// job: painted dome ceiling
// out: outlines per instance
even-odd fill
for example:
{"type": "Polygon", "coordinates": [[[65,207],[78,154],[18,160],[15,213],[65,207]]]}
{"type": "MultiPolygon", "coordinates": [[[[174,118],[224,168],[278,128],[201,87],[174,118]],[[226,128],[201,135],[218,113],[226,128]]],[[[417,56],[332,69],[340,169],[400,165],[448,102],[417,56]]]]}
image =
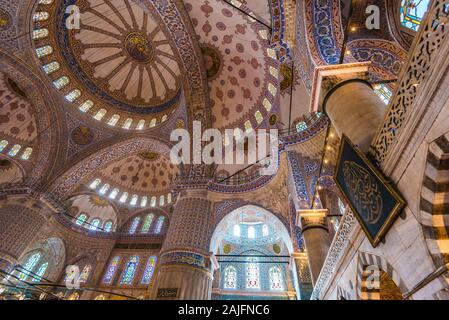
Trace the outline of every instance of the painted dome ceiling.
{"type": "Polygon", "coordinates": [[[33,32],[37,54],[45,71],[52,80],[55,87],[64,93],[68,101],[79,105],[81,111],[89,113],[96,119],[127,129],[144,129],[156,125],[150,121],[156,118],[157,123],[164,122],[177,105],[181,92],[181,76],[176,49],[172,43],[163,23],[159,22],[155,16],[132,1],[120,0],[66,0],[49,5],[41,3],[35,11],[35,19],[39,19],[38,13],[49,12],[49,18],[38,21],[39,27],[49,31],[33,32]],[[77,5],[80,11],[80,25],[76,28],[75,19],[67,13],[70,9],[69,5],[77,5]],[[58,82],[61,77],[66,77],[66,81],[58,82]],[[52,50],[45,51],[45,46],[50,46],[52,50]],[[73,28],[65,27],[72,22],[73,28]],[[57,61],[57,66],[50,64],[57,61]]]}
{"type": "MultiPolygon", "coordinates": [[[[209,81],[213,127],[221,129],[238,127],[242,129],[255,128],[259,126],[265,116],[271,112],[278,96],[279,83],[278,64],[275,51],[270,48],[268,39],[269,35],[267,28],[222,1],[212,0],[195,1],[187,0],[185,4],[200,42],[209,81]]],[[[233,4],[248,12],[251,11],[236,0],[233,4]]]]}
{"type": "Polygon", "coordinates": [[[117,188],[122,191],[126,191],[130,194],[136,194],[140,196],[144,196],[163,195],[169,193],[171,189],[171,182],[177,176],[178,168],[171,163],[169,159],[159,154],[152,152],[144,152],[130,156],[115,162],[100,170],[96,177],[102,180],[102,182],[109,183],[111,188],[117,188]]]}

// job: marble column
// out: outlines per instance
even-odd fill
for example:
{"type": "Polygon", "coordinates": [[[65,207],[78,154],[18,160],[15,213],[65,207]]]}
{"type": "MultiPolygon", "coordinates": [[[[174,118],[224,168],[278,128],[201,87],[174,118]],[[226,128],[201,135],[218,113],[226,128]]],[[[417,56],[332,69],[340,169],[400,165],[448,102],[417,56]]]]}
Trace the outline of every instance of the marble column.
{"type": "Polygon", "coordinates": [[[345,135],[364,152],[367,153],[380,124],[383,122],[386,106],[375,92],[369,83],[363,80],[349,80],[339,84],[328,93],[325,101],[323,107],[331,122],[339,136],[345,135]]]}
{"type": "Polygon", "coordinates": [[[152,298],[157,299],[205,300],[211,298],[213,276],[209,248],[210,231],[212,219],[211,206],[206,189],[198,189],[190,190],[186,189],[181,192],[174,209],[166,237],[161,252],[159,270],[152,289],[152,298]]]}
{"type": "Polygon", "coordinates": [[[330,243],[327,224],[326,221],[327,209],[306,209],[297,211],[297,223],[301,227],[308,259],[312,279],[312,283],[315,284],[325,260],[330,247],[330,243]]]}

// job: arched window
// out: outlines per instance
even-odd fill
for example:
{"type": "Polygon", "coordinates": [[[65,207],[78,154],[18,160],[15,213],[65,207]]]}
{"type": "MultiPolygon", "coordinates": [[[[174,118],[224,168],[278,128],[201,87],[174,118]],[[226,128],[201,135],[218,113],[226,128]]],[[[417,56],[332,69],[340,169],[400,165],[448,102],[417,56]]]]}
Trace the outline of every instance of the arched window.
{"type": "Polygon", "coordinates": [[[136,127],[137,130],[143,130],[145,125],[145,120],[141,119],[140,121],[139,119],[138,125],[136,127]]]}
{"type": "Polygon", "coordinates": [[[146,207],[148,200],[147,196],[143,196],[141,200],[140,206],[142,207],[146,207]]]}
{"type": "Polygon", "coordinates": [[[91,109],[94,104],[91,100],[87,100],[82,104],[81,104],[79,108],[81,112],[85,112],[84,113],[91,109]]]}
{"type": "Polygon", "coordinates": [[[85,265],[79,277],[79,282],[82,283],[86,283],[89,277],[90,273],[92,269],[92,266],[90,264],[86,264],[88,265],[85,265]]]}
{"type": "Polygon", "coordinates": [[[256,259],[255,258],[251,258],[247,264],[246,269],[246,288],[249,289],[258,289],[260,288],[259,275],[259,266],[256,259]]]}
{"type": "Polygon", "coordinates": [[[114,126],[116,125],[120,118],[120,116],[116,114],[114,114],[110,119],[108,123],[109,126],[114,126]]]}
{"type": "Polygon", "coordinates": [[[153,127],[156,125],[157,121],[157,119],[155,118],[150,121],[150,125],[148,126],[153,127]]]}
{"type": "Polygon", "coordinates": [[[104,117],[106,113],[106,109],[103,108],[97,111],[97,112],[93,118],[98,121],[101,121],[103,117],[104,117]]]}
{"type": "Polygon", "coordinates": [[[168,193],[167,198],[167,203],[170,204],[171,204],[172,200],[172,194],[170,193],[168,193]]]}
{"type": "Polygon", "coordinates": [[[125,269],[121,282],[121,284],[130,285],[132,284],[134,276],[138,266],[139,260],[139,256],[132,256],[128,262],[125,269]]]}
{"type": "Polygon", "coordinates": [[[63,76],[53,81],[53,84],[58,90],[61,89],[67,85],[70,81],[68,77],[67,76],[63,76]]]}
{"type": "Polygon", "coordinates": [[[99,191],[99,193],[103,195],[109,190],[110,186],[109,184],[104,184],[99,191]]]}
{"type": "Polygon", "coordinates": [[[53,52],[53,48],[49,45],[47,45],[37,48],[36,49],[36,53],[39,59],[45,56],[49,55],[53,52]]]}
{"type": "Polygon", "coordinates": [[[0,151],[4,151],[2,150],[7,146],[9,142],[6,140],[1,140],[0,143],[0,151]]]}
{"type": "Polygon", "coordinates": [[[134,195],[136,194],[132,195],[130,202],[131,207],[132,206],[135,206],[137,204],[138,200],[138,195],[134,195]]]}
{"type": "Polygon", "coordinates": [[[22,271],[19,276],[19,279],[24,281],[25,280],[27,279],[29,273],[32,272],[35,267],[39,261],[41,257],[41,255],[40,253],[36,253],[29,257],[23,269],[25,269],[23,273],[22,271]]]}
{"type": "Polygon", "coordinates": [[[19,151],[20,151],[21,147],[21,146],[17,144],[15,145],[14,145],[8,153],[8,155],[10,155],[12,157],[16,156],[19,151]]]}
{"type": "MultiPolygon", "coordinates": [[[[266,98],[264,98],[263,103],[264,106],[268,113],[269,112],[270,112],[272,107],[272,103],[266,98]]],[[[277,89],[273,87],[275,86],[272,86],[272,84],[269,84],[275,89],[273,90],[277,89]]],[[[274,94],[273,97],[275,96],[274,94]]]]}
{"type": "Polygon", "coordinates": [[[238,225],[234,225],[233,230],[233,235],[237,237],[240,237],[240,226],[238,225]]]}
{"type": "Polygon", "coordinates": [[[255,113],[255,117],[258,124],[260,124],[263,120],[263,116],[260,111],[256,111],[255,113]]]}
{"type": "Polygon", "coordinates": [[[152,222],[154,219],[154,214],[148,214],[145,219],[144,223],[141,230],[142,233],[147,233],[150,229],[152,222]]]}
{"type": "Polygon", "coordinates": [[[127,118],[123,125],[123,129],[129,129],[131,127],[133,120],[131,118],[127,118]]]}
{"type": "Polygon", "coordinates": [[[126,203],[128,197],[128,193],[126,192],[124,192],[120,198],[119,201],[121,203],[126,203]]]}
{"type": "Polygon", "coordinates": [[[76,220],[75,224],[76,222],[76,224],[81,226],[81,225],[85,224],[84,223],[87,219],[87,215],[83,213],[81,214],[80,214],[76,220]]]}
{"type": "Polygon", "coordinates": [[[253,130],[251,122],[249,120],[244,123],[245,131],[247,132],[251,132],[253,130]]]}
{"type": "Polygon", "coordinates": [[[41,39],[47,37],[49,33],[47,28],[40,28],[42,29],[37,29],[33,30],[32,35],[33,40],[36,40],[41,39]]]}
{"type": "Polygon", "coordinates": [[[42,11],[44,12],[36,12],[33,14],[33,18],[32,18],[34,22],[43,21],[47,20],[49,17],[49,16],[48,12],[42,11]]]}
{"type": "Polygon", "coordinates": [[[281,270],[277,267],[274,266],[270,268],[269,273],[270,289],[273,290],[283,290],[283,286],[282,281],[283,283],[281,270]]]}
{"type": "Polygon", "coordinates": [[[72,91],[65,96],[66,100],[70,102],[73,102],[80,97],[81,93],[82,92],[78,89],[76,89],[72,91]]]}
{"type": "Polygon", "coordinates": [[[151,199],[150,207],[151,205],[151,207],[155,207],[156,205],[156,198],[154,195],[151,199]]]}
{"type": "Polygon", "coordinates": [[[269,234],[269,229],[267,225],[265,223],[262,227],[262,233],[264,237],[268,236],[269,234]]]}
{"type": "Polygon", "coordinates": [[[111,261],[107,270],[105,274],[102,282],[108,284],[111,283],[114,277],[116,270],[117,270],[120,259],[120,257],[119,256],[115,256],[112,261],[111,261]]]}
{"type": "Polygon", "coordinates": [[[52,0],[38,0],[38,4],[40,4],[47,5],[52,3],[54,1],[52,0]]]}
{"type": "Polygon", "coordinates": [[[136,231],[140,221],[140,217],[138,216],[139,217],[135,217],[133,220],[129,230],[129,234],[134,234],[136,231]]]}
{"type": "Polygon", "coordinates": [[[22,160],[29,160],[33,151],[34,150],[30,147],[27,147],[23,153],[21,157],[22,160]]]}
{"type": "Polygon", "coordinates": [[[115,199],[117,196],[119,192],[119,189],[118,188],[114,188],[112,192],[109,194],[109,198],[111,199],[115,199]]]}
{"type": "Polygon", "coordinates": [[[255,228],[253,226],[249,226],[247,232],[248,230],[248,238],[252,239],[255,238],[255,228]]]}
{"type": "Polygon", "coordinates": [[[101,180],[99,179],[95,179],[90,185],[89,187],[92,189],[96,189],[101,182],[101,180]]]}
{"type": "Polygon", "coordinates": [[[142,278],[142,284],[149,284],[151,280],[155,267],[157,259],[157,257],[155,256],[150,256],[148,260],[147,265],[145,269],[144,274],[142,278]]]}
{"type": "Polygon", "coordinates": [[[167,119],[167,115],[163,115],[161,119],[161,121],[162,123],[166,121],[167,119]]]}
{"type": "Polygon", "coordinates": [[[430,0],[402,0],[401,6],[400,13],[401,24],[405,27],[418,32],[419,27],[428,8],[430,0]]]}
{"type": "Polygon", "coordinates": [[[229,289],[236,289],[237,287],[237,275],[236,268],[232,266],[228,266],[225,268],[224,275],[224,288],[229,289]]]}
{"type": "Polygon", "coordinates": [[[97,230],[99,225],[100,225],[101,222],[100,219],[96,218],[94,219],[90,222],[90,224],[89,229],[92,230],[97,230]]]}
{"type": "Polygon", "coordinates": [[[297,123],[296,126],[296,130],[297,132],[301,132],[307,129],[307,124],[303,121],[301,121],[297,123]]]}
{"type": "Polygon", "coordinates": [[[160,195],[159,204],[160,206],[164,206],[165,204],[165,198],[163,194],[161,197],[160,195]]]}
{"type": "Polygon", "coordinates": [[[32,282],[41,282],[41,280],[45,273],[48,267],[48,262],[45,262],[45,263],[41,265],[36,273],[36,274],[33,279],[32,282]]]}
{"type": "Polygon", "coordinates": [[[56,61],[54,61],[44,65],[43,66],[44,71],[46,74],[50,74],[60,69],[60,64],[56,61]]]}
{"type": "Polygon", "coordinates": [[[104,226],[104,231],[107,232],[111,232],[112,230],[113,222],[111,221],[107,221],[104,226]]]}
{"type": "Polygon", "coordinates": [[[157,221],[157,223],[155,229],[155,233],[158,234],[161,232],[164,222],[165,218],[164,216],[160,216],[157,221]]]}

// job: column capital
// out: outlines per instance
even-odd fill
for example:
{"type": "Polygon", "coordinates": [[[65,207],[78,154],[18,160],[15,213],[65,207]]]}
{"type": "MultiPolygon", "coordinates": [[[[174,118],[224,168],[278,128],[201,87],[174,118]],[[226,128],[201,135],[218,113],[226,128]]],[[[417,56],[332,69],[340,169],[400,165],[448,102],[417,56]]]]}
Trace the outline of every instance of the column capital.
{"type": "Polygon", "coordinates": [[[341,83],[349,80],[358,79],[363,81],[368,79],[369,73],[371,66],[371,62],[361,62],[359,63],[350,63],[338,65],[332,65],[320,66],[315,69],[310,104],[310,111],[313,112],[323,111],[323,103],[328,93],[336,86],[341,83]]]}
{"type": "Polygon", "coordinates": [[[328,209],[303,209],[297,210],[296,221],[296,225],[300,227],[303,232],[308,229],[315,228],[323,228],[327,231],[326,217],[328,213],[328,209]]]}

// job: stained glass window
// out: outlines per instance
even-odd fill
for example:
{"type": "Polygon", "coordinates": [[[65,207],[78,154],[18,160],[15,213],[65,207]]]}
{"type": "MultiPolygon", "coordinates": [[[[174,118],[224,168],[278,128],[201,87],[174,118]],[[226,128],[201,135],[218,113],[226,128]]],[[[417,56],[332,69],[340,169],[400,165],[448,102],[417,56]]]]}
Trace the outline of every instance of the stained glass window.
{"type": "Polygon", "coordinates": [[[342,199],[338,199],[338,203],[339,209],[341,214],[344,214],[346,206],[345,205],[341,200],[342,199]]]}
{"type": "Polygon", "coordinates": [[[131,206],[135,206],[137,204],[138,200],[138,195],[135,195],[135,194],[131,197],[130,204],[131,206]]]}
{"type": "Polygon", "coordinates": [[[41,39],[47,37],[49,33],[48,30],[49,29],[43,28],[39,29],[37,29],[33,30],[32,34],[32,38],[35,40],[41,39]]]}
{"type": "Polygon", "coordinates": [[[99,225],[100,225],[101,222],[100,219],[96,218],[94,219],[90,222],[90,224],[89,229],[92,230],[97,230],[99,225]]]}
{"type": "Polygon", "coordinates": [[[141,130],[143,129],[145,124],[145,119],[144,121],[143,119],[139,121],[137,126],[136,128],[137,130],[141,130]]]}
{"type": "Polygon", "coordinates": [[[249,226],[247,230],[248,233],[247,234],[248,238],[255,238],[255,228],[253,226],[249,226]]]}
{"type": "Polygon", "coordinates": [[[251,258],[247,264],[246,269],[246,288],[249,289],[258,289],[260,288],[259,277],[259,266],[256,260],[257,259],[251,258]]]}
{"type": "Polygon", "coordinates": [[[77,89],[76,89],[72,91],[65,96],[66,100],[70,102],[73,102],[80,97],[81,93],[81,91],[77,89]]]}
{"type": "Polygon", "coordinates": [[[86,264],[88,265],[85,265],[79,277],[79,282],[82,283],[86,283],[89,277],[90,273],[92,269],[92,266],[90,264],[86,264]]]}
{"type": "Polygon", "coordinates": [[[263,116],[260,111],[256,111],[255,113],[255,117],[258,124],[260,124],[263,120],[263,116]]]}
{"type": "Polygon", "coordinates": [[[237,275],[236,268],[232,266],[227,266],[224,273],[224,288],[229,289],[236,289],[237,287],[237,275]]]}
{"type": "Polygon", "coordinates": [[[141,230],[142,233],[147,233],[150,229],[152,223],[154,219],[154,214],[148,214],[145,219],[144,223],[141,230]]]}
{"type": "Polygon", "coordinates": [[[401,22],[403,26],[415,31],[419,30],[419,27],[428,8],[430,0],[402,0],[400,12],[401,22]]]}
{"type": "Polygon", "coordinates": [[[45,5],[50,4],[54,1],[52,0],[38,0],[38,4],[43,4],[45,5]]]}
{"type": "Polygon", "coordinates": [[[99,193],[103,195],[109,190],[110,186],[110,185],[106,183],[107,184],[105,184],[100,188],[99,193]]]}
{"type": "Polygon", "coordinates": [[[91,100],[87,100],[79,107],[80,111],[84,112],[84,113],[88,111],[94,104],[91,100]]]}
{"type": "Polygon", "coordinates": [[[134,276],[138,266],[139,260],[139,256],[132,256],[126,266],[121,282],[121,284],[130,285],[132,284],[134,276]]]}
{"type": "Polygon", "coordinates": [[[269,235],[269,230],[267,225],[265,223],[262,227],[262,233],[264,237],[269,235]]]}
{"type": "Polygon", "coordinates": [[[159,204],[160,206],[164,206],[165,204],[165,198],[163,194],[161,197],[160,195],[159,204]]]}
{"type": "Polygon", "coordinates": [[[21,146],[17,144],[15,145],[14,145],[8,153],[8,155],[12,156],[12,157],[16,156],[19,151],[20,151],[21,147],[21,146]]]}
{"type": "Polygon", "coordinates": [[[29,160],[33,151],[34,150],[30,147],[27,147],[23,153],[21,157],[22,160],[29,160]]]}
{"type": "Polygon", "coordinates": [[[156,198],[154,195],[151,199],[150,207],[151,205],[151,207],[155,207],[156,205],[156,198]]]}
{"type": "Polygon", "coordinates": [[[249,120],[244,123],[246,133],[247,132],[251,132],[253,130],[251,122],[249,120]]]}
{"type": "Polygon", "coordinates": [[[143,207],[145,207],[147,205],[148,199],[146,196],[143,196],[141,200],[140,206],[143,207]]]}
{"type": "Polygon", "coordinates": [[[270,268],[269,273],[270,289],[273,290],[283,290],[282,278],[282,274],[280,269],[277,267],[274,266],[270,268]]]}
{"type": "Polygon", "coordinates": [[[106,232],[110,232],[112,229],[113,222],[111,221],[107,221],[104,226],[104,231],[106,232]]]}
{"type": "Polygon", "coordinates": [[[69,82],[69,78],[67,76],[63,76],[57,79],[58,80],[53,81],[54,86],[58,89],[61,89],[66,86],[69,82]]]}
{"type": "Polygon", "coordinates": [[[155,233],[158,234],[161,232],[164,222],[165,218],[164,216],[160,216],[157,221],[157,223],[155,229],[155,233]]]}
{"type": "Polygon", "coordinates": [[[268,112],[271,111],[272,105],[270,101],[266,98],[264,98],[263,103],[263,104],[265,108],[268,112]]]}
{"type": "Polygon", "coordinates": [[[303,131],[307,129],[307,124],[303,121],[301,121],[297,123],[296,126],[296,131],[299,132],[303,131]]]}
{"type": "Polygon", "coordinates": [[[100,109],[100,111],[99,109],[93,118],[94,118],[94,119],[99,121],[102,120],[102,119],[105,115],[106,114],[106,110],[104,109],[100,109]]]}
{"type": "Polygon", "coordinates": [[[36,274],[33,279],[32,282],[40,282],[46,271],[48,267],[48,262],[45,263],[41,265],[36,273],[36,274]]]}
{"type": "Polygon", "coordinates": [[[272,83],[269,83],[268,88],[269,91],[273,97],[276,97],[277,89],[272,83]]]}
{"type": "Polygon", "coordinates": [[[39,253],[35,253],[28,259],[24,267],[23,267],[26,271],[24,272],[26,273],[20,273],[19,278],[19,279],[25,281],[27,278],[30,271],[31,273],[35,267],[40,259],[41,258],[41,254],[39,253]],[[29,272],[25,272],[27,271],[29,271],[29,272]]]}
{"type": "Polygon", "coordinates": [[[111,199],[115,199],[117,196],[119,192],[119,189],[118,188],[114,188],[110,194],[109,193],[109,198],[111,199]]]}
{"type": "Polygon", "coordinates": [[[7,140],[1,140],[0,143],[0,151],[3,151],[4,149],[9,143],[7,140]]]}
{"type": "Polygon", "coordinates": [[[240,237],[240,226],[238,225],[234,225],[233,230],[233,235],[237,237],[240,237]]]}
{"type": "Polygon", "coordinates": [[[155,267],[157,259],[157,257],[155,256],[150,256],[147,263],[142,280],[142,284],[149,284],[151,280],[155,267]]]}
{"type": "Polygon", "coordinates": [[[76,220],[76,224],[79,225],[83,225],[84,223],[87,219],[87,215],[83,213],[81,214],[80,214],[76,220]]]}
{"type": "Polygon", "coordinates": [[[277,79],[279,75],[279,73],[278,69],[274,68],[275,67],[270,66],[270,74],[277,79]]]}
{"type": "Polygon", "coordinates": [[[44,12],[36,12],[33,14],[33,18],[32,18],[34,22],[43,21],[47,20],[49,17],[49,16],[48,12],[42,11],[44,12]]]}
{"type": "Polygon", "coordinates": [[[120,116],[116,114],[114,114],[110,119],[108,123],[108,125],[113,126],[115,126],[120,118],[120,116]]]}
{"type": "Polygon", "coordinates": [[[128,197],[128,193],[126,192],[124,192],[120,198],[119,201],[120,203],[124,203],[126,202],[128,197]]]}
{"type": "Polygon", "coordinates": [[[169,203],[169,205],[172,201],[172,194],[170,193],[168,193],[167,198],[167,203],[169,203]]]}
{"type": "Polygon", "coordinates": [[[131,127],[133,120],[131,118],[127,118],[124,124],[123,125],[123,129],[129,129],[131,127]]]}
{"type": "Polygon", "coordinates": [[[384,84],[380,84],[376,86],[375,86],[374,90],[375,92],[387,106],[393,94],[393,92],[384,84]]]}
{"type": "Polygon", "coordinates": [[[117,270],[120,259],[120,257],[119,256],[115,256],[109,265],[109,266],[104,276],[103,281],[103,282],[107,284],[111,283],[114,277],[116,270],[117,270]]]}
{"type": "Polygon", "coordinates": [[[133,234],[135,233],[140,221],[140,217],[135,217],[133,220],[129,230],[129,234],[133,234]]]}
{"type": "Polygon", "coordinates": [[[49,55],[53,52],[53,48],[49,45],[47,45],[37,48],[36,49],[36,53],[39,59],[45,56],[49,55]]]}
{"type": "Polygon", "coordinates": [[[54,72],[55,71],[59,70],[60,66],[60,64],[56,61],[54,61],[44,65],[43,66],[44,71],[46,74],[50,74],[54,72]]]}
{"type": "Polygon", "coordinates": [[[155,118],[153,119],[152,119],[150,123],[150,127],[154,127],[156,125],[157,119],[155,118]]]}
{"type": "Polygon", "coordinates": [[[92,189],[96,189],[101,182],[101,180],[99,179],[95,179],[90,185],[89,187],[92,189]]]}

